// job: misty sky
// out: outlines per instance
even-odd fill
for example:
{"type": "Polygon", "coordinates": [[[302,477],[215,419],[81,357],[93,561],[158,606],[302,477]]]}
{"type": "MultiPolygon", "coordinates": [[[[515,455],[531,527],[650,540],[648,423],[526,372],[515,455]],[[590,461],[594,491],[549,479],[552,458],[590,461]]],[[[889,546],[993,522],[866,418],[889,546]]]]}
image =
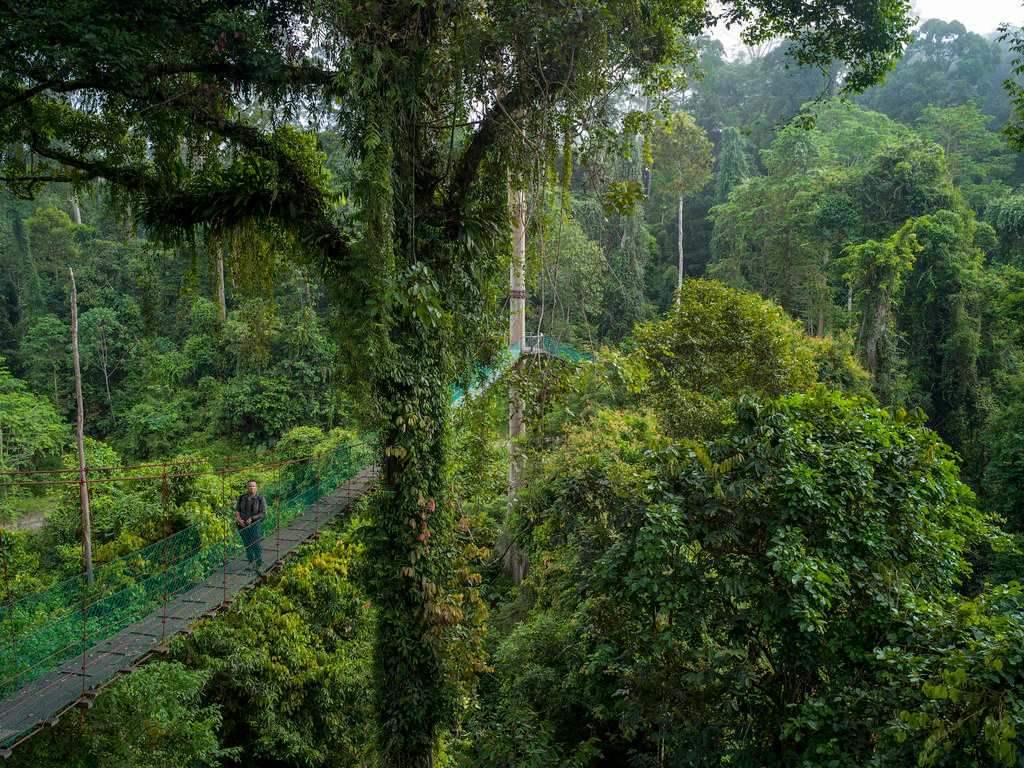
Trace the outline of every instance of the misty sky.
{"type": "MultiPolygon", "coordinates": [[[[947,20],[959,20],[971,31],[984,35],[994,32],[1001,23],[1008,22],[1016,26],[1024,26],[1024,0],[912,0],[914,12],[922,21],[932,18],[941,18],[947,20]]],[[[736,28],[729,30],[720,27],[712,33],[723,42],[729,54],[733,55],[743,47],[736,28]]]]}
{"type": "Polygon", "coordinates": [[[1008,22],[1018,26],[1024,23],[1024,10],[1019,0],[913,0],[914,12],[923,20],[930,18],[941,18],[947,20],[960,20],[969,30],[982,34],[993,32],[1002,22],[1008,22]]]}

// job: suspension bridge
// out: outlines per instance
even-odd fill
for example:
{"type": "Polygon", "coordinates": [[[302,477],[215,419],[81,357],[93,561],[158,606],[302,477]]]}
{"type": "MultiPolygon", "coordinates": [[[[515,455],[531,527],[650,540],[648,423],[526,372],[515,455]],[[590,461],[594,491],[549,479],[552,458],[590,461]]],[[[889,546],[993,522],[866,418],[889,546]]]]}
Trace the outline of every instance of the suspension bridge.
{"type": "Polygon", "coordinates": [[[326,456],[315,457],[320,470],[298,487],[286,483],[265,490],[269,510],[263,524],[262,546],[266,563],[262,569],[250,567],[241,540],[235,532],[231,510],[225,509],[212,523],[194,524],[146,547],[97,566],[91,586],[78,576],[3,606],[0,615],[0,757],[8,757],[16,746],[75,706],[88,707],[107,683],[162,651],[173,636],[188,631],[193,624],[231,605],[237,596],[319,533],[373,486],[377,477],[375,449],[369,442],[344,444],[326,456]]]}
{"type": "MultiPolygon", "coordinates": [[[[13,749],[75,707],[88,708],[106,685],[165,649],[172,638],[231,605],[234,600],[321,531],[375,485],[378,474],[377,450],[370,441],[343,444],[328,454],[263,465],[196,471],[167,464],[117,468],[130,476],[114,477],[95,471],[90,483],[162,481],[165,495],[169,478],[219,475],[223,484],[225,474],[292,466],[291,479],[261,490],[269,503],[262,541],[266,566],[260,569],[251,568],[228,508],[222,509],[212,523],[194,524],[152,544],[96,566],[92,585],[79,575],[0,606],[0,758],[9,758],[13,749]],[[159,465],[161,473],[144,472],[159,465]]],[[[576,362],[588,356],[537,334],[510,348],[508,356],[495,368],[478,370],[473,387],[453,390],[453,406],[459,406],[467,396],[487,388],[506,367],[525,355],[557,356],[576,362]]],[[[78,484],[78,478],[29,482],[78,484]]]]}

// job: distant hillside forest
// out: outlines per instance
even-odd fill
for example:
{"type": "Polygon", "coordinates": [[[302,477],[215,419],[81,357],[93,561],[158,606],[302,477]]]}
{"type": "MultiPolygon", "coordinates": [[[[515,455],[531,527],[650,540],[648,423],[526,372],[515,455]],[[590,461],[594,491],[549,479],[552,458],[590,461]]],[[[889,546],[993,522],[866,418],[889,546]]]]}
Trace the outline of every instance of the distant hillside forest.
{"type": "MultiPolygon", "coordinates": [[[[682,258],[685,276],[713,278],[777,301],[812,334],[847,346],[872,374],[872,388],[884,405],[925,410],[931,426],[961,454],[968,479],[1004,514],[1024,515],[1011,437],[1021,429],[1020,355],[1024,281],[1024,163],[1002,134],[1012,109],[1004,84],[1012,65],[1008,45],[967,31],[959,22],[923,22],[893,72],[851,102],[831,99],[835,74],[793,64],[786,44],[728,61],[716,40],[697,41],[700,77],[672,102],[673,112],[644,135],[621,133],[618,153],[603,151],[576,158],[568,188],[541,172],[528,193],[528,328],[585,348],[620,342],[640,322],[670,307],[682,258]]],[[[200,447],[216,442],[267,447],[295,425],[353,426],[346,387],[360,372],[343,369],[339,346],[359,343],[333,334],[327,296],[316,269],[295,266],[282,251],[255,255],[241,234],[184,243],[174,248],[154,244],[134,223],[132,208],[103,184],[77,190],[52,185],[29,201],[7,197],[0,229],[3,311],[0,315],[0,350],[9,373],[40,401],[28,429],[9,439],[2,461],[4,467],[40,466],[66,448],[73,414],[67,267],[78,272],[88,433],[134,459],[166,457],[185,444],[200,447]]],[[[322,132],[320,144],[339,187],[350,187],[354,172],[339,136],[322,132]]],[[[624,95],[615,106],[623,115],[636,105],[624,95]]]]}

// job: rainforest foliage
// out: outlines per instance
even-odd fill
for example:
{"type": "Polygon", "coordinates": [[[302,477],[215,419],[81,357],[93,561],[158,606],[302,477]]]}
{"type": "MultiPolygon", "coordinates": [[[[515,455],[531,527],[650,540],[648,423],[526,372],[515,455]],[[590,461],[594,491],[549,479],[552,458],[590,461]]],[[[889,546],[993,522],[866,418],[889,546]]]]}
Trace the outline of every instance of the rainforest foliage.
{"type": "MultiPolygon", "coordinates": [[[[76,488],[31,483],[41,470],[75,467],[68,268],[76,274],[89,466],[143,468],[135,482],[93,484],[94,556],[105,563],[191,525],[213,530],[237,488],[213,476],[160,481],[166,461],[207,473],[230,457],[302,460],[372,432],[380,446],[381,484],[346,520],[227,611],[173,642],[166,656],[115,682],[81,718],[68,716],[15,752],[15,765],[495,766],[1015,766],[1024,758],[1024,557],[1024,214],[1020,32],[981,37],[957,22],[927,20],[912,29],[906,2],[632,2],[364,3],[278,2],[11,3],[0,9],[0,164],[0,472],[0,514],[0,597],[7,602],[76,575],[81,558],[76,488]],[[450,389],[500,361],[511,240],[510,193],[525,193],[527,328],[591,353],[583,362],[529,355],[454,411],[450,389]],[[524,402],[523,486],[509,498],[508,391],[524,402]],[[709,35],[716,20],[742,25],[746,51],[731,55],[709,35]],[[513,556],[527,567],[518,584],[502,567],[513,556]]],[[[257,475],[284,488],[302,488],[323,469],[314,460],[257,475]]]]}

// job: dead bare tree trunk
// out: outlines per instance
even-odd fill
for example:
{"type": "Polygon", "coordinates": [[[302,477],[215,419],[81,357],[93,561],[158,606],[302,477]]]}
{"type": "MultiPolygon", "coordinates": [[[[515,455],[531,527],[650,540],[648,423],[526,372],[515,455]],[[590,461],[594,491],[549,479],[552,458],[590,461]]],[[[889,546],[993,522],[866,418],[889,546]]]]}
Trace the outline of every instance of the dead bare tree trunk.
{"type": "Polygon", "coordinates": [[[73,269],[69,268],[71,287],[71,314],[72,318],[71,329],[76,401],[77,407],[76,436],[78,457],[83,547],[83,559],[84,571],[87,584],[93,584],[93,570],[91,546],[91,522],[89,506],[89,495],[84,446],[84,412],[78,338],[78,326],[77,293],[73,269]]]}
{"type": "Polygon", "coordinates": [[[677,211],[677,243],[678,265],[677,292],[682,286],[685,273],[684,243],[683,224],[683,207],[684,199],[681,194],[678,198],[677,211]]]}

